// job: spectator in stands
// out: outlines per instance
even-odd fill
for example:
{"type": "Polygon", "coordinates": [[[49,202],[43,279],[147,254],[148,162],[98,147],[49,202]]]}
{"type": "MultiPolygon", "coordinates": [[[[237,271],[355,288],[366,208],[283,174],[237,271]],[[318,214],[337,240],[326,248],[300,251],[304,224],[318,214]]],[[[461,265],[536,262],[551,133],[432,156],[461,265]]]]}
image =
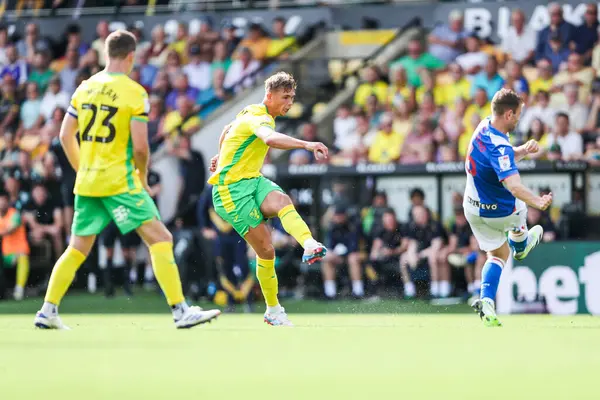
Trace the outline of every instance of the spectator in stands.
{"type": "Polygon", "coordinates": [[[196,104],[200,107],[199,116],[202,120],[206,119],[210,114],[224,103],[229,98],[229,93],[224,88],[225,72],[223,69],[219,69],[214,72],[212,85],[207,89],[200,92],[196,101],[196,104]]]}
{"type": "Polygon", "coordinates": [[[168,75],[165,70],[160,70],[157,74],[153,85],[151,93],[162,98],[166,98],[171,91],[171,86],[168,75]]]}
{"type": "Polygon", "coordinates": [[[559,32],[551,32],[548,45],[544,48],[544,52],[539,55],[540,56],[535,58],[539,60],[543,58],[550,60],[552,67],[553,73],[557,73],[563,69],[571,53],[570,49],[564,45],[562,41],[561,36],[559,32]]]}
{"type": "Polygon", "coordinates": [[[548,143],[550,147],[555,144],[560,145],[562,160],[567,161],[578,160],[583,157],[584,148],[582,136],[571,129],[568,115],[564,113],[557,113],[556,115],[553,133],[550,135],[548,143]]]}
{"type": "Polygon", "coordinates": [[[150,45],[148,51],[148,63],[160,68],[165,65],[169,51],[164,30],[164,28],[160,25],[156,25],[152,30],[151,36],[151,40],[150,45]]]}
{"type": "Polygon", "coordinates": [[[551,61],[546,58],[543,58],[537,61],[537,75],[536,79],[530,82],[530,91],[531,95],[536,96],[539,91],[544,91],[548,92],[552,89],[553,70],[552,66],[551,61]]]}
{"type": "Polygon", "coordinates": [[[163,121],[165,109],[163,98],[155,95],[151,95],[149,99],[150,105],[150,109],[148,115],[148,138],[151,152],[153,153],[158,147],[159,144],[163,142],[163,137],[158,134],[163,121]]]}
{"type": "Polygon", "coordinates": [[[238,48],[232,57],[236,59],[240,57],[239,50],[246,48],[250,50],[252,57],[260,62],[265,60],[269,46],[270,40],[265,34],[261,25],[257,23],[251,23],[248,29],[247,36],[239,43],[238,48]]]}
{"type": "Polygon", "coordinates": [[[236,29],[234,25],[228,22],[224,25],[222,33],[222,37],[225,45],[226,53],[226,58],[230,58],[234,52],[237,48],[240,40],[235,33],[236,29]]]}
{"type": "Polygon", "coordinates": [[[87,75],[91,76],[98,72],[102,70],[102,66],[99,63],[100,61],[98,53],[94,48],[90,48],[84,57],[80,60],[80,68],[85,71],[86,71],[87,75]]]}
{"type": "Polygon", "coordinates": [[[537,141],[539,144],[539,151],[535,153],[529,153],[526,158],[533,159],[539,159],[545,157],[548,146],[548,139],[547,128],[543,121],[539,118],[534,118],[531,123],[530,127],[525,136],[521,142],[525,142],[532,139],[537,141]]]}
{"type": "Polygon", "coordinates": [[[414,127],[409,135],[407,135],[402,146],[400,161],[401,164],[418,164],[432,161],[433,151],[432,143],[433,145],[432,124],[430,120],[422,118],[418,118],[414,125],[414,127]]]}
{"type": "Polygon", "coordinates": [[[473,97],[477,88],[482,88],[486,91],[488,99],[491,101],[496,92],[500,90],[504,84],[504,80],[500,75],[498,71],[498,63],[495,57],[489,57],[485,69],[474,78],[472,84],[472,93],[473,97]]]}
{"type": "Polygon", "coordinates": [[[456,63],[449,64],[449,72],[450,82],[444,85],[443,84],[443,89],[446,93],[444,105],[449,108],[453,107],[458,98],[470,99],[471,95],[471,82],[464,75],[464,71],[460,65],[456,63]]]}
{"type": "Polygon", "coordinates": [[[397,132],[404,133],[409,132],[413,124],[413,119],[409,107],[409,103],[400,103],[392,109],[393,117],[393,130],[397,132]]]}
{"type": "Polygon", "coordinates": [[[414,96],[414,91],[409,87],[406,71],[402,66],[398,65],[390,70],[390,80],[391,84],[388,89],[387,105],[397,109],[401,104],[406,104],[410,113],[416,107],[414,96]]]}
{"type": "Polygon", "coordinates": [[[409,84],[415,88],[421,86],[421,80],[419,74],[420,68],[435,70],[444,68],[444,63],[442,61],[431,54],[423,51],[422,42],[418,39],[411,39],[408,45],[408,54],[391,64],[390,68],[394,68],[399,65],[403,67],[407,74],[409,84]]]}
{"type": "Polygon", "coordinates": [[[238,50],[238,59],[232,62],[232,63],[226,74],[224,85],[224,89],[237,92],[252,85],[255,79],[254,79],[253,74],[260,69],[260,62],[254,59],[250,50],[244,47],[238,50]]]}
{"type": "Polygon", "coordinates": [[[553,82],[551,102],[554,107],[566,104],[566,98],[562,92],[565,85],[574,84],[579,87],[579,100],[583,103],[587,103],[591,88],[591,84],[595,77],[595,72],[592,68],[583,66],[582,56],[576,53],[571,53],[568,58],[567,64],[567,68],[554,76],[553,82]]]}
{"type": "Polygon", "coordinates": [[[182,64],[181,59],[178,53],[174,50],[169,50],[167,56],[166,62],[163,69],[167,74],[172,85],[176,78],[182,74],[183,74],[182,64]]]}
{"type": "Polygon", "coordinates": [[[209,89],[211,84],[211,67],[209,63],[201,59],[201,48],[197,45],[192,45],[189,50],[189,63],[182,68],[188,78],[190,86],[200,91],[203,91],[209,89]]]}
{"type": "Polygon", "coordinates": [[[543,242],[551,242],[556,240],[558,235],[557,229],[551,218],[550,219],[549,214],[541,212],[541,211],[532,207],[528,207],[527,215],[527,219],[528,225],[532,226],[537,225],[541,225],[544,231],[543,242]]]}
{"type": "Polygon", "coordinates": [[[378,100],[377,96],[373,95],[368,96],[366,102],[364,109],[366,115],[369,121],[369,124],[372,129],[376,129],[378,127],[380,119],[383,113],[382,108],[378,100]]]}
{"type": "Polygon", "coordinates": [[[47,189],[42,182],[36,182],[33,186],[30,201],[24,205],[24,210],[23,217],[29,229],[29,235],[32,244],[38,244],[45,240],[49,240],[52,244],[55,257],[61,254],[64,250],[63,231],[63,219],[62,210],[58,202],[50,197],[47,189]]]}
{"type": "MultiPolygon", "coordinates": [[[[24,296],[24,290],[26,286],[29,274],[29,255],[30,251],[24,224],[21,219],[21,215],[19,211],[13,207],[10,203],[8,194],[4,191],[0,191],[0,237],[2,240],[2,257],[6,260],[0,268],[14,268],[16,265],[16,282],[13,294],[15,300],[22,300],[24,296]]],[[[0,290],[4,291],[4,287],[0,286],[0,290]]],[[[4,293],[1,293],[0,298],[3,298],[4,293]]],[[[0,276],[4,272],[0,270],[0,276]]]]}
{"type": "Polygon", "coordinates": [[[576,46],[575,50],[582,56],[585,65],[590,65],[593,49],[599,39],[598,32],[600,25],[598,21],[598,11],[597,4],[593,3],[586,4],[586,9],[583,18],[583,24],[577,27],[573,39],[576,46]]]}
{"type": "Polygon", "coordinates": [[[504,88],[510,89],[516,92],[523,100],[526,105],[528,103],[529,87],[529,83],[523,75],[522,65],[513,60],[509,60],[505,65],[506,77],[504,84],[504,88]]]}
{"type": "Polygon", "coordinates": [[[400,258],[406,250],[408,246],[408,241],[403,237],[400,226],[397,220],[395,212],[389,208],[385,208],[381,216],[381,225],[374,233],[373,238],[373,242],[370,253],[369,258],[378,272],[384,269],[397,271],[399,267],[400,258]]]}
{"type": "Polygon", "coordinates": [[[35,54],[38,51],[42,51],[49,52],[51,49],[50,42],[46,39],[40,36],[39,32],[39,28],[36,23],[30,22],[25,26],[25,37],[18,42],[16,46],[19,57],[23,58],[26,63],[33,63],[35,54]]]}
{"type": "Polygon", "coordinates": [[[468,34],[464,29],[462,12],[454,9],[449,15],[449,25],[437,25],[429,35],[428,39],[430,46],[430,51],[433,56],[447,64],[453,62],[459,54],[461,54],[464,48],[464,40],[468,34]]]}
{"type": "Polygon", "coordinates": [[[0,77],[4,78],[7,74],[11,76],[18,86],[24,85],[27,80],[28,76],[28,67],[26,61],[18,58],[18,54],[15,45],[9,44],[6,48],[6,56],[8,60],[8,64],[4,65],[0,73],[0,77]]]}
{"type": "Polygon", "coordinates": [[[104,49],[104,45],[106,39],[110,33],[109,24],[107,20],[102,20],[98,22],[96,29],[97,38],[91,43],[91,48],[95,50],[98,56],[98,61],[100,66],[104,67],[106,62],[105,58],[104,49]]]}
{"type": "Polygon", "coordinates": [[[411,212],[413,221],[408,224],[407,230],[408,244],[406,253],[401,257],[401,271],[404,288],[404,296],[410,299],[416,295],[416,289],[410,271],[414,271],[419,268],[428,268],[430,276],[430,295],[437,298],[440,294],[440,286],[445,286],[446,282],[440,284],[438,270],[438,258],[443,244],[439,224],[431,220],[428,210],[422,206],[414,206],[411,212]]]}
{"type": "Polygon", "coordinates": [[[550,25],[538,32],[538,36],[536,46],[536,60],[544,57],[547,52],[552,34],[556,32],[560,35],[560,42],[566,47],[571,47],[576,32],[576,28],[571,24],[564,20],[563,15],[562,5],[558,3],[551,3],[548,5],[548,9],[550,16],[550,25]]]}
{"type": "MultiPolygon", "coordinates": [[[[212,22],[208,19],[205,19],[201,22],[198,33],[190,40],[190,45],[194,44],[198,44],[200,46],[204,61],[210,61],[213,57],[216,43],[220,40],[220,33],[213,30],[212,22]]],[[[230,56],[226,53],[226,57],[230,56]]]]}
{"type": "MultiPolygon", "coordinates": [[[[370,206],[362,210],[361,215],[361,219],[363,232],[369,240],[373,240],[376,234],[382,230],[383,226],[383,214],[387,211],[393,211],[389,206],[386,191],[380,190],[375,192],[370,206]]],[[[395,213],[393,218],[396,218],[395,213]]]]}
{"type": "Polygon", "coordinates": [[[75,24],[70,24],[66,30],[67,41],[66,48],[68,49],[70,48],[76,50],[79,57],[81,57],[85,55],[89,48],[89,45],[82,40],[81,33],[81,29],[79,25],[75,24]]]}
{"type": "Polygon", "coordinates": [[[39,129],[42,125],[44,121],[44,117],[41,113],[41,101],[37,84],[34,82],[29,82],[26,86],[26,99],[23,103],[20,112],[20,125],[16,135],[19,137],[26,135],[36,135],[39,133],[39,129]]]}
{"type": "Polygon", "coordinates": [[[440,109],[436,105],[433,93],[427,92],[423,94],[418,112],[418,118],[429,120],[431,124],[431,129],[434,129],[437,125],[440,115],[440,109]]]}
{"type": "Polygon", "coordinates": [[[214,75],[217,70],[221,70],[225,73],[227,73],[232,61],[228,56],[225,42],[220,40],[215,43],[214,48],[214,56],[212,60],[211,67],[211,73],[214,75]]]}
{"type": "Polygon", "coordinates": [[[140,72],[140,83],[148,92],[153,87],[155,80],[159,70],[157,66],[149,63],[149,58],[150,52],[146,50],[139,55],[137,66],[140,72]]]}
{"type": "Polygon", "coordinates": [[[1,90],[2,94],[0,98],[0,127],[3,131],[7,129],[13,131],[17,129],[19,121],[19,114],[20,108],[17,96],[15,81],[11,75],[5,75],[2,79],[2,83],[1,90]]]}
{"type": "Polygon", "coordinates": [[[18,147],[15,139],[15,135],[9,131],[4,131],[3,138],[3,147],[0,151],[0,166],[4,174],[13,172],[18,169],[21,156],[21,151],[18,147]]]}
{"type": "Polygon", "coordinates": [[[371,163],[381,164],[394,163],[399,160],[404,139],[404,134],[393,131],[393,116],[389,113],[385,113],[380,120],[380,129],[375,136],[374,140],[369,150],[368,158],[371,163]]]}
{"type": "Polygon", "coordinates": [[[439,127],[444,130],[450,142],[457,143],[459,136],[465,131],[464,122],[465,113],[467,109],[468,105],[466,97],[459,96],[454,98],[454,107],[446,107],[440,118],[439,127]]]}
{"type": "MultiPolygon", "coordinates": [[[[480,279],[480,271],[474,271],[474,267],[477,268],[477,262],[480,255],[479,246],[473,235],[469,225],[466,219],[461,205],[454,207],[454,221],[450,223],[448,245],[441,250],[439,263],[440,267],[440,278],[441,282],[450,282],[450,273],[449,264],[458,268],[464,268],[465,277],[468,293],[473,296],[478,292],[481,284],[480,279]]],[[[443,297],[450,295],[450,285],[445,283],[440,283],[440,296],[443,297]]],[[[462,202],[462,195],[460,197],[462,202]]]]}
{"type": "Polygon", "coordinates": [[[502,39],[501,48],[503,52],[508,58],[517,62],[522,65],[528,64],[534,60],[536,47],[537,35],[535,30],[526,24],[526,17],[524,12],[520,9],[513,9],[511,16],[511,20],[512,24],[502,39]]]}
{"type": "Polygon", "coordinates": [[[483,70],[487,63],[489,57],[485,52],[481,51],[480,39],[476,33],[472,33],[467,36],[465,42],[466,52],[458,56],[455,61],[462,69],[469,78],[473,78],[477,74],[483,70]]]}
{"type": "Polygon", "coordinates": [[[286,35],[285,30],[286,20],[282,17],[278,17],[273,20],[272,27],[273,36],[270,40],[266,56],[269,58],[287,59],[292,52],[296,50],[296,38],[290,35],[286,35]]]}
{"type": "Polygon", "coordinates": [[[359,137],[356,132],[357,124],[357,120],[352,114],[349,106],[344,104],[338,108],[333,124],[334,138],[334,145],[343,152],[352,150],[353,148],[359,144],[359,137]]]}
{"type": "Polygon", "coordinates": [[[303,149],[295,149],[297,150],[292,150],[289,155],[289,164],[298,166],[301,165],[308,165],[312,163],[313,161],[311,157],[311,153],[303,149]]]}
{"type": "Polygon", "coordinates": [[[561,107],[557,107],[557,111],[565,113],[569,116],[570,125],[570,129],[580,134],[584,132],[589,112],[588,107],[579,101],[578,96],[578,88],[576,84],[569,84],[564,86],[563,92],[566,98],[566,104],[561,107]]]}
{"type": "Polygon", "coordinates": [[[444,86],[436,84],[436,75],[433,71],[422,69],[420,73],[422,85],[415,90],[415,94],[416,104],[419,104],[423,109],[424,98],[427,93],[432,96],[435,107],[444,105],[446,101],[446,92],[444,86]]]}
{"type": "Polygon", "coordinates": [[[6,49],[10,42],[8,35],[8,30],[7,26],[3,25],[0,25],[0,66],[4,66],[8,63],[8,59],[6,55],[6,49]]]}
{"type": "Polygon", "coordinates": [[[379,104],[385,104],[387,99],[388,85],[380,79],[378,72],[375,67],[370,66],[363,70],[362,77],[364,82],[360,84],[355,93],[354,100],[354,104],[363,107],[366,105],[366,100],[371,95],[376,95],[379,104]]]}
{"type": "Polygon", "coordinates": [[[60,85],[63,91],[70,97],[74,93],[76,88],[75,83],[76,77],[78,73],[79,69],[79,65],[80,55],[77,49],[73,47],[68,47],[66,54],[66,64],[59,73],[60,85]]]}
{"type": "MultiPolygon", "coordinates": [[[[8,172],[5,169],[4,187],[9,196],[11,207],[15,207],[17,210],[21,211],[30,198],[30,194],[27,189],[28,189],[29,182],[25,180],[21,181],[20,178],[20,172],[19,167],[17,167],[8,172]]],[[[19,152],[20,158],[23,152],[19,152]]]]}
{"type": "Polygon", "coordinates": [[[173,90],[169,94],[166,99],[165,103],[166,103],[167,110],[171,111],[176,108],[176,103],[179,97],[183,96],[187,97],[191,101],[195,102],[199,94],[199,90],[197,88],[189,86],[188,78],[185,73],[180,73],[173,81],[173,90]]]}
{"type": "Polygon", "coordinates": [[[50,63],[50,53],[42,51],[36,51],[34,59],[33,68],[28,77],[29,82],[35,82],[38,86],[39,92],[43,94],[47,90],[48,84],[54,73],[49,67],[50,63]]]}
{"type": "Polygon", "coordinates": [[[69,106],[70,100],[69,94],[61,90],[61,81],[58,76],[54,76],[49,81],[48,89],[44,95],[41,102],[41,113],[45,120],[50,120],[56,108],[60,107],[66,110],[69,106]]]}
{"type": "Polygon", "coordinates": [[[592,166],[596,167],[600,166],[600,136],[597,136],[595,141],[587,144],[586,148],[586,152],[584,156],[584,160],[588,162],[592,166]]]}
{"type": "Polygon", "coordinates": [[[522,116],[517,129],[521,132],[525,132],[529,131],[533,120],[539,118],[547,127],[554,126],[556,110],[550,106],[550,97],[548,92],[544,90],[539,90],[535,96],[535,104],[526,108],[522,116]]]}
{"type": "Polygon", "coordinates": [[[181,95],[177,97],[176,106],[176,110],[169,112],[164,118],[161,129],[159,127],[159,133],[167,142],[176,147],[180,138],[187,138],[198,132],[201,124],[200,120],[194,111],[193,105],[194,105],[193,101],[185,95],[181,95]]]}
{"type": "Polygon", "coordinates": [[[463,120],[463,125],[466,131],[470,138],[470,136],[477,126],[478,125],[473,125],[472,120],[473,115],[478,115],[480,120],[481,120],[491,115],[491,103],[487,100],[489,99],[488,95],[489,93],[486,88],[482,87],[476,87],[474,93],[474,98],[473,104],[470,105],[465,112],[463,120]]]}
{"type": "Polygon", "coordinates": [[[178,24],[175,40],[169,44],[168,48],[171,52],[173,50],[177,52],[183,64],[187,64],[188,60],[188,27],[186,22],[180,21],[178,24]]]}
{"type": "Polygon", "coordinates": [[[324,286],[324,294],[327,299],[333,299],[337,296],[336,273],[336,268],[348,264],[350,277],[352,284],[352,295],[356,298],[362,298],[364,295],[364,285],[362,279],[362,269],[360,260],[359,245],[359,233],[357,227],[349,221],[346,208],[342,206],[336,206],[334,212],[331,223],[328,230],[326,241],[326,246],[330,250],[322,263],[322,271],[324,286]]]}

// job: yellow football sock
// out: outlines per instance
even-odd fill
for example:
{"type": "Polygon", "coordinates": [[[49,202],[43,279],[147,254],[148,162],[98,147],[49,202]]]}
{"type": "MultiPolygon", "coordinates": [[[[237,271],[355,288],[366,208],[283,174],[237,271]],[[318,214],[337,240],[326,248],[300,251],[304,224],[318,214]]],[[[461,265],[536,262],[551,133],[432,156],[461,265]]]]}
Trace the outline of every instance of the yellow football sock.
{"type": "Polygon", "coordinates": [[[54,304],[58,306],[73,280],[76,272],[85,260],[86,256],[78,250],[69,246],[55,264],[50,279],[45,299],[45,301],[54,304]]]}
{"type": "Polygon", "coordinates": [[[20,287],[25,288],[28,280],[29,272],[30,268],[28,255],[20,255],[18,258],[16,274],[16,285],[20,287]]]}
{"type": "Polygon", "coordinates": [[[305,241],[312,238],[312,235],[308,226],[300,216],[293,205],[289,205],[279,210],[278,215],[285,231],[295,238],[298,243],[302,246],[304,246],[305,241]]]}
{"type": "Polygon", "coordinates": [[[277,296],[278,292],[278,281],[275,269],[275,259],[269,260],[265,260],[258,257],[257,258],[256,274],[260,284],[261,290],[265,299],[267,306],[273,307],[279,304],[277,296]]]}
{"type": "Polygon", "coordinates": [[[181,303],[185,301],[183,294],[179,273],[174,257],[173,250],[173,244],[169,242],[160,242],[149,247],[154,274],[160,286],[166,297],[168,304],[171,306],[181,303]]]}

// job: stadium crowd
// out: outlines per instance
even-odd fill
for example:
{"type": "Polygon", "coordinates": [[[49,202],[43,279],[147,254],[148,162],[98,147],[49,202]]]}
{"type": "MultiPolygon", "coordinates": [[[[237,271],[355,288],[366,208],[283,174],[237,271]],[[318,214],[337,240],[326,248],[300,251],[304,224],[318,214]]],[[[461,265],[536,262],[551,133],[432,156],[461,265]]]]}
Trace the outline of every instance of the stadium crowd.
{"type": "MultiPolygon", "coordinates": [[[[526,103],[518,130],[510,136],[515,145],[535,137],[542,145],[536,159],[600,161],[599,119],[600,85],[595,73],[600,70],[597,6],[588,5],[584,24],[577,28],[564,21],[559,4],[550,4],[551,25],[539,32],[529,31],[522,12],[514,9],[510,31],[498,46],[472,32],[465,31],[461,12],[451,12],[448,23],[435,27],[425,40],[413,39],[408,45],[408,53],[384,68],[367,67],[351,103],[340,106],[333,124],[332,163],[350,165],[361,162],[410,164],[464,160],[470,135],[479,122],[490,114],[490,99],[499,88],[511,87],[522,95],[526,103]]],[[[244,38],[238,38],[232,24],[217,30],[207,21],[193,34],[181,23],[174,38],[168,38],[162,26],[155,26],[149,39],[137,28],[131,28],[140,41],[131,77],[147,89],[150,98],[149,137],[154,161],[168,154],[180,160],[180,178],[184,183],[174,220],[168,222],[176,240],[176,256],[189,295],[223,293],[223,303],[252,302],[253,292],[252,256],[239,236],[213,212],[203,157],[190,147],[190,138],[215,109],[242,90],[254,84],[254,73],[275,58],[286,58],[296,47],[296,38],[285,35],[283,19],[275,19],[270,33],[258,24],[250,25],[244,38]]],[[[108,21],[98,22],[96,41],[85,43],[76,24],[67,27],[63,42],[54,42],[40,32],[34,23],[27,24],[23,37],[9,37],[7,29],[0,27],[0,126],[2,130],[0,161],[4,191],[0,195],[0,235],[3,239],[4,271],[16,276],[15,298],[22,298],[30,262],[50,264],[64,249],[72,219],[74,175],[56,137],[71,95],[80,82],[103,68],[103,43],[109,32],[108,21]]],[[[410,198],[413,207],[407,216],[399,216],[388,206],[386,192],[377,192],[365,207],[333,200],[321,222],[331,255],[321,264],[322,293],[328,300],[341,294],[361,298],[399,287],[406,298],[421,294],[436,297],[476,294],[482,260],[462,213],[460,193],[455,195],[453,218],[446,222],[425,206],[423,191],[415,187],[410,198]],[[348,266],[348,284],[338,288],[338,266],[348,266]]],[[[284,292],[306,282],[308,272],[297,263],[302,251],[274,219],[273,235],[278,257],[278,271],[284,292]]],[[[137,278],[134,253],[140,243],[119,239],[127,265],[122,283],[129,293],[128,282],[137,278]]],[[[557,237],[556,218],[530,209],[530,223],[543,223],[549,241],[557,237]]],[[[303,123],[298,134],[304,140],[330,142],[321,138],[317,124],[303,123]]],[[[290,153],[289,163],[299,165],[321,162],[302,149],[290,153]]],[[[104,271],[105,295],[114,295],[111,256],[104,271]]],[[[88,266],[88,289],[93,289],[97,265],[88,266]]],[[[105,241],[112,247],[118,233],[109,228],[105,241]]],[[[153,196],[160,193],[160,177],[153,174],[153,196]]],[[[151,269],[145,266],[144,281],[151,283],[151,269]]],[[[4,279],[0,279],[0,296],[5,293],[4,279]]]]}

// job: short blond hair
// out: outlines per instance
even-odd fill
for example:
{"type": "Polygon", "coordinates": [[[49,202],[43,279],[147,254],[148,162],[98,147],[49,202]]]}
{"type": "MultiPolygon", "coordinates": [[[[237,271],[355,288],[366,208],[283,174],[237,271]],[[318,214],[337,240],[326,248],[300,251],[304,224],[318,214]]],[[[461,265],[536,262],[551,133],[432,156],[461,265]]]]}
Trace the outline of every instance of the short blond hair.
{"type": "Polygon", "coordinates": [[[135,36],[131,32],[123,30],[117,30],[108,35],[105,46],[106,46],[108,57],[112,59],[125,59],[128,55],[136,50],[136,45],[137,41],[135,36]]]}
{"type": "Polygon", "coordinates": [[[272,92],[281,89],[285,92],[289,92],[296,89],[297,84],[293,76],[286,72],[282,71],[275,74],[268,78],[265,82],[265,92],[272,92]]]}

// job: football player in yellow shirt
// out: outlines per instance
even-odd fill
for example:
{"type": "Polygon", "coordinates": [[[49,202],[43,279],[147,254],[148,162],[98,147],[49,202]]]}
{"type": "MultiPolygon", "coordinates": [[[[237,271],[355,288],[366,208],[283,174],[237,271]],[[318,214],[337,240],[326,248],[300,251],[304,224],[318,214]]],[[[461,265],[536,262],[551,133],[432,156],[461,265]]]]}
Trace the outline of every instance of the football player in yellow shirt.
{"type": "Polygon", "coordinates": [[[148,193],[147,177],[149,152],[147,134],[147,126],[149,105],[145,89],[127,76],[133,66],[137,39],[127,31],[118,30],[108,36],[105,43],[105,54],[108,61],[105,69],[81,84],[74,93],[60,131],[60,140],[69,161],[76,171],[74,216],[70,244],[53,269],[44,303],[34,320],[35,327],[49,329],[68,329],[58,315],[58,306],[74,278],[76,272],[90,252],[96,237],[112,219],[123,235],[135,229],[148,246],[155,275],[171,307],[176,328],[188,328],[212,320],[220,314],[219,310],[204,311],[198,307],[188,307],[183,295],[178,269],[174,259],[172,237],[160,219],[158,211],[148,193]],[[76,140],[76,131],[80,131],[81,145],[76,140]]]}
{"type": "Polygon", "coordinates": [[[233,122],[225,128],[220,138],[219,154],[212,159],[210,168],[213,173],[208,182],[213,185],[213,201],[215,210],[219,216],[232,225],[237,232],[244,238],[257,254],[257,265],[256,272],[267,307],[264,317],[266,323],[276,326],[288,326],[292,325],[277,298],[278,282],[275,270],[275,251],[271,241],[271,231],[264,222],[265,218],[279,217],[286,232],[293,236],[304,249],[303,261],[311,264],[323,258],[326,253],[325,247],[314,239],[308,227],[297,212],[290,199],[277,184],[263,177],[260,172],[266,155],[270,147],[284,150],[295,149],[304,149],[314,153],[316,158],[328,157],[328,148],[320,142],[307,142],[276,132],[274,118],[285,115],[293,104],[295,94],[296,82],[290,74],[280,72],[265,80],[265,96],[262,103],[248,106],[241,111],[233,122]]]}

